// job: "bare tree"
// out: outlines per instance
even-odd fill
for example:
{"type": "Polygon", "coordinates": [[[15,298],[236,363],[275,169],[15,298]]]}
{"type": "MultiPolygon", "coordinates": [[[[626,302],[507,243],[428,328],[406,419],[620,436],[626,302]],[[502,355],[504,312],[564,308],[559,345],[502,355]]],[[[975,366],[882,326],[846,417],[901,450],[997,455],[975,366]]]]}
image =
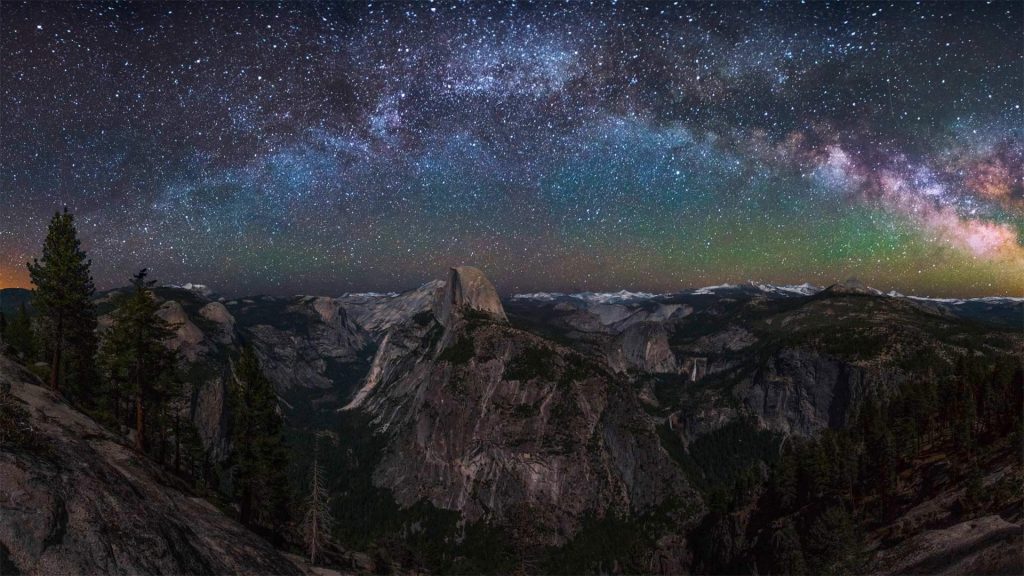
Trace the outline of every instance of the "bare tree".
{"type": "Polygon", "coordinates": [[[320,560],[329,541],[333,521],[330,515],[329,506],[329,496],[318,457],[319,435],[318,433],[314,451],[314,457],[307,504],[307,508],[303,522],[303,536],[311,564],[315,564],[320,560]]]}

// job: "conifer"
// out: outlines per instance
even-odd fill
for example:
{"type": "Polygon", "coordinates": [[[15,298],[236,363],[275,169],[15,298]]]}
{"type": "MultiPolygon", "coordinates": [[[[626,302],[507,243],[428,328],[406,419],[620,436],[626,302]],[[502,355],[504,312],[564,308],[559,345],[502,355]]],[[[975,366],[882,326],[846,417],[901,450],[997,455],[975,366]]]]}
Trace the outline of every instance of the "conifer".
{"type": "Polygon", "coordinates": [[[283,422],[278,410],[277,397],[272,385],[263,373],[258,358],[251,346],[245,346],[235,367],[232,389],[232,438],[235,494],[239,505],[239,516],[242,523],[277,535],[278,529],[288,517],[287,470],[288,458],[283,436],[283,422]]]}
{"type": "Polygon", "coordinates": [[[41,259],[35,259],[27,265],[34,287],[33,304],[41,319],[45,348],[51,356],[49,382],[51,389],[58,390],[66,383],[71,385],[71,395],[86,403],[92,403],[92,387],[95,382],[96,318],[91,299],[95,291],[90,271],[91,262],[81,249],[73,217],[65,207],[62,213],[56,213],[50,222],[41,259]]]}
{"type": "Polygon", "coordinates": [[[134,421],[136,449],[143,452],[146,448],[146,421],[163,412],[161,406],[165,403],[167,382],[174,379],[175,354],[166,347],[166,341],[173,337],[173,327],[158,315],[159,305],[152,291],[155,281],[147,280],[147,270],[143,269],[132,278],[132,292],[120,299],[120,304],[113,314],[113,323],[104,340],[100,355],[101,364],[110,384],[110,393],[117,405],[124,399],[130,398],[134,400],[134,421]],[[148,413],[151,408],[155,414],[148,413]]]}

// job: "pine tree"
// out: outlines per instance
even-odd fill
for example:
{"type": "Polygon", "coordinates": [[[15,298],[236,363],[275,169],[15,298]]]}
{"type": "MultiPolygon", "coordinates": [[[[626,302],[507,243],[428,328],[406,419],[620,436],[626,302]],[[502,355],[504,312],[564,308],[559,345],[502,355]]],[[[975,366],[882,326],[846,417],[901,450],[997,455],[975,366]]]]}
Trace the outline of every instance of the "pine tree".
{"type": "Polygon", "coordinates": [[[800,494],[798,486],[799,468],[797,449],[791,445],[783,447],[783,452],[771,476],[769,488],[773,505],[777,507],[778,511],[788,511],[797,504],[797,499],[800,494]]]}
{"type": "Polygon", "coordinates": [[[781,574],[791,574],[798,575],[808,573],[799,535],[791,517],[785,517],[774,526],[775,530],[770,535],[770,549],[772,568],[772,573],[781,574]]]}
{"type": "Polygon", "coordinates": [[[91,264],[80,247],[73,216],[65,207],[63,213],[56,213],[50,222],[43,248],[42,259],[34,259],[28,266],[32,282],[35,286],[32,303],[41,318],[46,350],[51,356],[50,387],[58,391],[65,383],[70,385],[72,395],[86,403],[91,403],[92,386],[95,382],[96,318],[91,298],[95,291],[89,269],[91,264]]]}
{"type": "Polygon", "coordinates": [[[7,326],[4,341],[24,360],[32,360],[35,356],[35,338],[30,319],[25,305],[22,301],[18,313],[14,318],[7,326]]]}
{"type": "Polygon", "coordinates": [[[262,528],[276,536],[278,527],[288,518],[287,469],[287,451],[283,437],[283,423],[278,410],[277,397],[271,384],[262,371],[257,357],[251,346],[245,346],[235,367],[232,391],[232,432],[234,487],[241,522],[251,527],[262,528]]]}
{"type": "Polygon", "coordinates": [[[846,509],[841,506],[832,506],[820,513],[809,526],[804,542],[806,549],[811,555],[808,568],[811,573],[820,574],[857,574],[862,572],[863,553],[860,536],[856,524],[846,509]]]}
{"type": "Polygon", "coordinates": [[[182,425],[177,438],[177,446],[180,453],[176,470],[190,480],[194,488],[202,479],[206,457],[202,441],[197,428],[190,419],[185,419],[182,425]]]}
{"type": "Polygon", "coordinates": [[[302,528],[304,540],[311,564],[315,564],[322,559],[324,551],[329,540],[333,523],[329,509],[329,497],[322,469],[319,463],[318,441],[314,448],[314,459],[312,467],[308,499],[302,528]]]}
{"type": "Polygon", "coordinates": [[[173,327],[157,314],[160,307],[152,291],[155,281],[147,280],[147,270],[143,269],[132,278],[132,292],[121,298],[120,305],[113,314],[113,323],[104,340],[100,355],[100,362],[107,377],[114,410],[119,418],[121,401],[130,398],[134,400],[134,421],[136,450],[143,451],[147,448],[146,436],[147,419],[156,421],[158,429],[164,425],[153,417],[161,414],[166,401],[166,381],[174,379],[175,354],[164,345],[173,335],[173,327]]]}

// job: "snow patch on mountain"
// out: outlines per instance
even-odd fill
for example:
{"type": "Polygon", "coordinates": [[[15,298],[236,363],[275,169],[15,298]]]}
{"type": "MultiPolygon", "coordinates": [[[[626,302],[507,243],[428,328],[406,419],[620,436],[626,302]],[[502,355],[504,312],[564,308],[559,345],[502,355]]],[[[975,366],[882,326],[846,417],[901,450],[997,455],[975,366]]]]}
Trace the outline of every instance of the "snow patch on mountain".
{"type": "Polygon", "coordinates": [[[633,292],[625,290],[615,292],[585,292],[568,294],[557,292],[542,292],[514,294],[510,299],[515,300],[527,300],[548,302],[564,298],[572,298],[594,304],[612,304],[640,300],[646,300],[659,296],[659,294],[644,292],[633,292]]]}
{"type": "Polygon", "coordinates": [[[815,286],[809,283],[805,283],[798,285],[776,285],[756,283],[751,280],[750,284],[763,292],[784,295],[791,295],[808,296],[816,294],[821,291],[824,287],[815,286]]]}
{"type": "Polygon", "coordinates": [[[555,292],[536,292],[532,293],[521,293],[512,295],[511,300],[551,301],[567,296],[563,293],[555,292]]]}
{"type": "Polygon", "coordinates": [[[182,285],[168,284],[167,287],[181,289],[195,293],[205,297],[211,296],[214,292],[208,285],[188,282],[182,285]]]}
{"type": "Polygon", "coordinates": [[[625,290],[612,293],[603,293],[587,292],[572,294],[571,297],[593,303],[599,303],[603,304],[618,303],[636,300],[644,300],[654,298],[657,294],[645,292],[633,292],[625,290]]]}
{"type": "Polygon", "coordinates": [[[722,285],[717,285],[705,287],[700,288],[692,291],[692,294],[699,295],[714,295],[718,291],[738,288],[740,286],[733,284],[720,284],[722,285]]]}

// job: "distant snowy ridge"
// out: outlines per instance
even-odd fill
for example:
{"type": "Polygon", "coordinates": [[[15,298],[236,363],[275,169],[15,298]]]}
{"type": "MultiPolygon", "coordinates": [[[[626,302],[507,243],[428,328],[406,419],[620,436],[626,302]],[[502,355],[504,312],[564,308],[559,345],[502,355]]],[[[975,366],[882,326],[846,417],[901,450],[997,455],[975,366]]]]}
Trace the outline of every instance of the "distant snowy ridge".
{"type": "Polygon", "coordinates": [[[625,290],[612,293],[586,292],[568,294],[556,292],[543,292],[514,294],[510,299],[515,300],[552,301],[561,298],[572,298],[585,301],[590,303],[605,304],[618,303],[637,300],[646,300],[659,296],[658,294],[643,292],[633,292],[625,290]]]}
{"type": "Polygon", "coordinates": [[[208,285],[188,282],[182,285],[167,284],[166,287],[186,290],[205,296],[210,296],[214,292],[208,285]]]}
{"type": "MultiPolygon", "coordinates": [[[[823,291],[826,287],[805,283],[797,285],[775,285],[750,281],[743,284],[722,284],[681,291],[673,294],[682,295],[726,295],[730,292],[742,291],[749,294],[754,290],[766,294],[781,297],[813,296],[823,291]]],[[[646,300],[654,298],[672,296],[673,293],[658,294],[645,292],[635,292],[623,290],[616,292],[589,292],[573,293],[551,292],[518,293],[511,296],[511,300],[545,302],[549,302],[565,298],[571,298],[591,303],[612,304],[646,300]]],[[[948,298],[934,298],[914,296],[908,296],[894,290],[886,293],[874,288],[865,286],[858,289],[865,293],[875,295],[909,299],[953,305],[963,304],[969,302],[999,304],[1004,304],[1024,302],[1024,298],[1010,297],[948,298]]]]}
{"type": "Polygon", "coordinates": [[[392,298],[396,297],[401,293],[397,292],[374,292],[347,292],[341,295],[340,298],[392,298]]]}
{"type": "Polygon", "coordinates": [[[775,285],[758,283],[751,281],[750,284],[763,292],[790,295],[810,296],[821,292],[824,288],[819,286],[815,286],[809,283],[805,283],[798,285],[775,285]]]}
{"type": "Polygon", "coordinates": [[[904,296],[898,293],[890,292],[889,295],[892,296],[903,297],[915,300],[948,304],[957,305],[974,302],[997,304],[1024,303],[1024,298],[1020,297],[985,297],[960,299],[954,298],[934,298],[914,296],[904,296]]]}
{"type": "Polygon", "coordinates": [[[739,287],[739,285],[731,284],[720,284],[722,285],[717,285],[699,288],[694,290],[689,293],[700,295],[712,295],[721,290],[730,290],[735,289],[739,287]]]}
{"type": "Polygon", "coordinates": [[[525,293],[515,294],[511,296],[511,300],[523,300],[546,301],[551,301],[567,296],[563,293],[555,292],[535,292],[533,293],[525,293]]]}

